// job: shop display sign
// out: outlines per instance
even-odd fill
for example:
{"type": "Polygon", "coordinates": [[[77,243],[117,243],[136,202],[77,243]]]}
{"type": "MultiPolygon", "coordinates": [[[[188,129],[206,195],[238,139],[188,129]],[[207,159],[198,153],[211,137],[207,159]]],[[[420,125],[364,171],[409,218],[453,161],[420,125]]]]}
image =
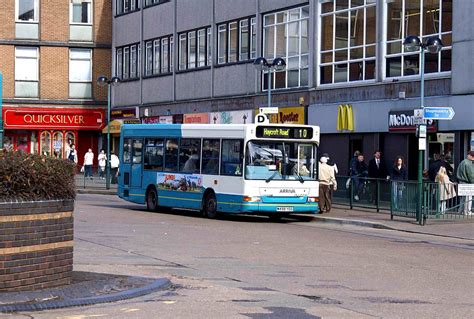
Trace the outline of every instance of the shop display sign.
{"type": "Polygon", "coordinates": [[[112,109],[111,112],[111,118],[112,120],[117,119],[138,118],[137,113],[138,115],[138,111],[137,108],[130,108],[126,109],[112,109]]]}
{"type": "MultiPolygon", "coordinates": [[[[405,111],[390,111],[389,113],[388,126],[389,132],[400,132],[412,133],[416,132],[416,126],[417,121],[413,110],[407,110],[405,111]]],[[[436,121],[432,120],[426,120],[427,128],[427,132],[437,132],[437,126],[436,121]]]]}
{"type": "Polygon", "coordinates": [[[240,110],[238,111],[232,111],[214,112],[210,113],[210,120],[212,124],[248,124],[253,122],[252,110],[240,110]]]}
{"type": "Polygon", "coordinates": [[[209,113],[194,113],[192,114],[184,114],[184,123],[187,124],[208,124],[209,122],[209,113]]]}
{"type": "MultiPolygon", "coordinates": [[[[266,114],[268,116],[270,123],[275,124],[305,124],[305,107],[284,107],[282,108],[278,108],[278,113],[266,114]]],[[[257,108],[256,113],[259,113],[259,110],[257,108]]]]}
{"type": "Polygon", "coordinates": [[[39,109],[33,108],[4,108],[4,125],[6,129],[65,129],[88,130],[99,130],[105,125],[103,120],[105,114],[104,110],[76,109],[59,109],[43,108],[39,109]]]}
{"type": "Polygon", "coordinates": [[[148,117],[142,118],[142,123],[145,124],[155,124],[159,123],[160,117],[158,116],[150,116],[152,117],[148,117]]]}
{"type": "Polygon", "coordinates": [[[164,124],[173,124],[173,116],[160,116],[159,118],[159,122],[157,123],[164,124]]]}

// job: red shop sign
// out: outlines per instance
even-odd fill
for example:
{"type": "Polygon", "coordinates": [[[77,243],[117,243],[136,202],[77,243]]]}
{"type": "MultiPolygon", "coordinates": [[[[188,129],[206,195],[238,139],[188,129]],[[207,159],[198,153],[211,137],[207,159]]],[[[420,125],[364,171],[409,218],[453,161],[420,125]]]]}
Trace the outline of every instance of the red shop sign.
{"type": "Polygon", "coordinates": [[[44,108],[4,108],[3,112],[5,129],[62,129],[85,130],[101,130],[104,126],[105,111],[100,109],[66,109],[44,108]]]}

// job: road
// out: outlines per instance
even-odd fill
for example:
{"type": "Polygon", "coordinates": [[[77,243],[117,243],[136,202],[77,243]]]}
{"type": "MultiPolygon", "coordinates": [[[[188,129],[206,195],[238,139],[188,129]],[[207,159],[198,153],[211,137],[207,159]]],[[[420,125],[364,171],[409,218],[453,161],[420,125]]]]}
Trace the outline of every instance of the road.
{"type": "Polygon", "coordinates": [[[213,220],[201,218],[197,212],[175,211],[168,213],[149,213],[144,207],[123,201],[114,196],[98,195],[78,195],[75,211],[75,245],[74,270],[82,271],[153,277],[168,277],[175,286],[170,290],[116,303],[40,312],[3,315],[9,318],[51,318],[72,319],[97,318],[372,318],[474,318],[474,241],[351,226],[332,225],[315,221],[290,220],[280,223],[271,223],[267,218],[234,216],[213,220]]]}

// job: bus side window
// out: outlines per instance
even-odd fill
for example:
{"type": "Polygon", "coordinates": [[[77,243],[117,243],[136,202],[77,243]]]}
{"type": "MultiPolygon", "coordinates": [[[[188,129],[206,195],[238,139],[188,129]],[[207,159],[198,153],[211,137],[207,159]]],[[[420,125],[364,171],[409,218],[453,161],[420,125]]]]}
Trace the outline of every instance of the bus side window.
{"type": "Polygon", "coordinates": [[[134,139],[133,142],[133,164],[141,164],[142,162],[142,156],[143,144],[143,140],[141,139],[134,139]]]}
{"type": "Polygon", "coordinates": [[[221,169],[221,175],[225,175],[240,176],[242,175],[242,168],[243,140],[222,140],[221,169]]]}
{"type": "Polygon", "coordinates": [[[161,170],[163,169],[163,139],[145,139],[144,165],[144,169],[161,170]]]}
{"type": "Polygon", "coordinates": [[[186,173],[199,173],[200,169],[200,156],[201,150],[200,139],[186,139],[182,138],[180,142],[179,157],[179,171],[186,173]]]}
{"type": "Polygon", "coordinates": [[[165,157],[165,171],[176,172],[178,168],[178,139],[168,139],[166,140],[165,157]]]}
{"type": "Polygon", "coordinates": [[[202,173],[205,174],[218,175],[219,170],[220,140],[216,139],[203,139],[202,164],[202,173]]]}
{"type": "Polygon", "coordinates": [[[125,140],[124,138],[123,151],[123,157],[122,162],[125,164],[130,164],[131,162],[131,157],[132,149],[131,147],[132,143],[132,139],[128,138],[126,138],[125,140]]]}

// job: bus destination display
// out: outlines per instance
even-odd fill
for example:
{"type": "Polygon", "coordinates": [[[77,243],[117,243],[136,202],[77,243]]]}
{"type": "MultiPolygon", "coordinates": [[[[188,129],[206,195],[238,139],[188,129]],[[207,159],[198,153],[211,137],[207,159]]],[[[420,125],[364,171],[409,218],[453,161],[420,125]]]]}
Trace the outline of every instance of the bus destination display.
{"type": "Polygon", "coordinates": [[[261,126],[256,127],[256,138],[275,138],[298,139],[313,139],[313,129],[310,127],[283,127],[261,126]]]}

